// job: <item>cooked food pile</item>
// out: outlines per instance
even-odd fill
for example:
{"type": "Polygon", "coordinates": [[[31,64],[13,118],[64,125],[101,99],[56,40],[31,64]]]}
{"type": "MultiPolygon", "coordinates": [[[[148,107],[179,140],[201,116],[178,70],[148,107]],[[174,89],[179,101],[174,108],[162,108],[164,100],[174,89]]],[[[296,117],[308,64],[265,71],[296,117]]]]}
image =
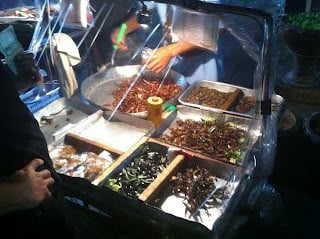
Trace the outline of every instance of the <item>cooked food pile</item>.
{"type": "Polygon", "coordinates": [[[37,16],[38,14],[38,9],[34,8],[23,8],[19,9],[13,8],[15,9],[10,9],[6,11],[0,11],[0,17],[24,17],[33,18],[37,16]]]}
{"type": "Polygon", "coordinates": [[[211,157],[234,163],[239,157],[242,144],[243,144],[246,133],[244,130],[229,122],[221,122],[217,120],[205,120],[197,121],[189,119],[183,121],[183,120],[177,120],[176,125],[170,126],[169,133],[162,134],[159,139],[167,143],[190,149],[199,153],[207,155],[211,157]]]}
{"type": "Polygon", "coordinates": [[[53,165],[57,172],[70,176],[86,178],[90,181],[92,181],[104,171],[108,167],[112,164],[113,160],[109,152],[104,151],[98,155],[94,152],[84,151],[77,149],[72,145],[62,144],[64,145],[60,145],[51,152],[50,151],[50,155],[53,161],[53,165]]]}
{"type": "Polygon", "coordinates": [[[111,178],[107,180],[106,185],[115,191],[134,198],[138,198],[141,193],[148,187],[165,168],[169,164],[167,156],[167,153],[163,154],[157,151],[152,150],[146,143],[142,149],[140,153],[135,157],[133,159],[127,166],[123,168],[121,172],[111,178]]]}
{"type": "Polygon", "coordinates": [[[187,98],[186,101],[191,103],[224,110],[232,110],[236,112],[242,113],[246,113],[254,107],[255,103],[255,98],[250,96],[245,96],[241,89],[237,89],[233,91],[227,92],[220,91],[216,89],[202,86],[196,86],[187,98]]]}
{"type": "MultiPolygon", "coordinates": [[[[151,96],[157,96],[163,99],[164,103],[165,102],[172,99],[180,93],[181,87],[170,79],[164,81],[160,88],[159,88],[162,79],[153,79],[151,80],[144,77],[140,77],[135,84],[129,92],[119,107],[120,112],[132,113],[136,113],[143,112],[147,111],[147,99],[151,96]]],[[[117,89],[112,93],[114,98],[111,106],[112,108],[116,107],[131,84],[135,80],[136,76],[133,76],[124,81],[119,84],[117,89]]],[[[102,106],[109,108],[110,105],[105,104],[102,106]]]]}
{"type": "Polygon", "coordinates": [[[183,171],[179,172],[174,176],[172,178],[169,186],[173,194],[183,195],[184,199],[187,201],[186,208],[192,215],[196,210],[204,201],[212,192],[212,197],[209,198],[205,205],[205,208],[212,207],[220,207],[224,200],[230,198],[230,193],[227,186],[221,187],[217,187],[216,183],[218,179],[207,169],[202,167],[198,166],[194,168],[187,168],[183,171]],[[212,191],[217,190],[214,192],[212,191]]]}
{"type": "Polygon", "coordinates": [[[197,86],[191,93],[187,99],[188,102],[196,104],[200,104],[206,106],[214,108],[219,108],[227,101],[228,97],[231,93],[232,92],[222,92],[215,89],[212,89],[207,87],[197,86]]]}
{"type": "Polygon", "coordinates": [[[235,107],[235,112],[244,113],[245,113],[251,110],[255,105],[256,101],[254,97],[252,96],[243,96],[245,97],[241,97],[235,107]]]}

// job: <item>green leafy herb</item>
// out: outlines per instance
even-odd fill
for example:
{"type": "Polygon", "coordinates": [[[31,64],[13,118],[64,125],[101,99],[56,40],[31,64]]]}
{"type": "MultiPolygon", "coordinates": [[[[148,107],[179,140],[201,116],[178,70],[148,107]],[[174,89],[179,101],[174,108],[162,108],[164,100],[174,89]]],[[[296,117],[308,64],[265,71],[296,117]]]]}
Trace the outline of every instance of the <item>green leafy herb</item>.
{"type": "Polygon", "coordinates": [[[312,12],[308,13],[304,12],[300,12],[302,13],[290,14],[284,16],[284,22],[285,22],[294,26],[301,29],[310,30],[320,30],[320,12],[312,12]]]}

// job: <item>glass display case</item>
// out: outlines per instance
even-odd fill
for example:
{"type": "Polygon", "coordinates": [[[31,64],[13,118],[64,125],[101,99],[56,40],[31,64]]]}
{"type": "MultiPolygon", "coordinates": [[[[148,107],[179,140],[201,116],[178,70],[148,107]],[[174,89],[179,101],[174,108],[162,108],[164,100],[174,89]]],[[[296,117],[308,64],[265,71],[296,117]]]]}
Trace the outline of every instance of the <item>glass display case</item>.
{"type": "MultiPolygon", "coordinates": [[[[99,7],[98,2],[90,1],[95,8],[91,35],[98,52],[103,50],[99,45],[108,43],[99,70],[79,83],[79,94],[84,104],[98,109],[95,113],[81,120],[66,132],[68,142],[60,139],[49,146],[53,151],[56,144],[61,147],[60,140],[85,148],[94,148],[97,154],[106,149],[116,150],[116,157],[108,167],[94,176],[93,181],[65,176],[64,181],[68,200],[119,224],[119,228],[134,226],[135,233],[142,234],[158,232],[159,236],[170,238],[222,238],[229,233],[232,216],[240,209],[252,205],[273,169],[277,139],[277,122],[284,103],[282,97],[274,93],[277,31],[278,21],[284,7],[284,1],[225,1],[221,4],[214,1],[107,1],[99,7]],[[148,111],[147,98],[157,95],[164,99],[161,125],[154,126],[147,118],[148,111]],[[131,13],[137,20],[140,26],[132,32],[128,21],[124,35],[118,34],[117,42],[126,41],[128,49],[121,49],[110,41],[113,30],[129,18],[131,13]],[[142,59],[142,53],[149,49],[149,58],[142,59]],[[129,147],[123,147],[126,141],[131,139],[129,147]],[[165,60],[167,64],[157,65],[165,60]]],[[[79,53],[82,58],[92,51],[91,45],[79,53]]],[[[73,170],[85,169],[85,162],[79,161],[73,170]]]]}

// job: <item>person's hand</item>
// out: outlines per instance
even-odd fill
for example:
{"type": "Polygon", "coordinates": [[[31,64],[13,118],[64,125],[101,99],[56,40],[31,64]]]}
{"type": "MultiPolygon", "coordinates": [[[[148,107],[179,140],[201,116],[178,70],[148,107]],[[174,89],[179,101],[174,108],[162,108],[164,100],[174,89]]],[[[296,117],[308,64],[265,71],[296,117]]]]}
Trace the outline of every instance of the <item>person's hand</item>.
{"type": "Polygon", "coordinates": [[[114,28],[114,29],[111,34],[111,39],[112,43],[118,46],[120,51],[126,51],[128,50],[128,46],[126,42],[126,35],[127,35],[135,31],[141,27],[141,26],[138,22],[135,14],[132,14],[126,22],[125,21],[126,27],[125,32],[120,42],[117,41],[117,39],[120,29],[121,26],[114,28]]]}
{"type": "Polygon", "coordinates": [[[123,36],[121,41],[119,42],[117,41],[117,37],[119,33],[120,27],[117,27],[112,31],[111,36],[111,40],[113,44],[118,46],[120,51],[127,51],[128,49],[128,47],[126,43],[126,34],[123,35],[125,36],[123,36]]]}
{"type": "Polygon", "coordinates": [[[17,195],[19,202],[16,204],[19,204],[19,209],[29,209],[33,208],[37,206],[46,199],[51,197],[52,195],[48,187],[54,183],[54,179],[52,178],[49,170],[45,169],[37,172],[37,168],[43,164],[43,160],[36,158],[23,168],[17,171],[8,178],[7,182],[16,188],[17,195]]]}
{"type": "Polygon", "coordinates": [[[147,60],[147,68],[152,71],[158,73],[162,71],[167,67],[170,62],[172,58],[178,55],[192,50],[197,49],[197,47],[190,43],[182,41],[177,42],[169,44],[169,45],[161,47],[157,49],[156,50],[151,59],[147,60]]]}
{"type": "Polygon", "coordinates": [[[172,56],[170,51],[166,48],[168,47],[159,47],[152,56],[152,58],[147,61],[147,68],[151,71],[158,73],[159,73],[165,69],[168,65],[173,56],[172,56]]]}
{"type": "Polygon", "coordinates": [[[22,80],[31,84],[32,84],[43,81],[43,77],[41,76],[40,69],[37,65],[33,54],[31,53],[27,53],[23,52],[25,53],[18,54],[15,59],[15,60],[19,73],[20,80],[22,80]]]}

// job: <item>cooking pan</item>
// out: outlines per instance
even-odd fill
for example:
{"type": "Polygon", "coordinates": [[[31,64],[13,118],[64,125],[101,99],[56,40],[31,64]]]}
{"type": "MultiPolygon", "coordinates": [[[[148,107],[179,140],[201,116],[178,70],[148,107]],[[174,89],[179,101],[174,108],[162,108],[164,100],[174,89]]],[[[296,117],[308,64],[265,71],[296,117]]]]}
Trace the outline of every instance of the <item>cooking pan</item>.
{"type": "MultiPolygon", "coordinates": [[[[112,108],[108,108],[103,105],[111,105],[113,101],[113,97],[112,92],[117,89],[120,82],[125,80],[140,73],[141,69],[143,68],[142,65],[126,65],[124,66],[117,66],[94,74],[90,76],[82,82],[80,92],[82,97],[90,104],[105,110],[113,110],[112,108]]],[[[181,93],[187,88],[188,84],[184,77],[180,74],[172,70],[171,69],[166,77],[168,77],[181,87],[181,93]]],[[[161,76],[146,70],[142,73],[147,77],[152,80],[153,77],[161,77],[161,76]]],[[[141,118],[147,118],[147,112],[140,112],[138,113],[127,113],[141,118]]],[[[167,103],[176,105],[178,101],[179,93],[177,96],[167,102],[167,103]]]]}

